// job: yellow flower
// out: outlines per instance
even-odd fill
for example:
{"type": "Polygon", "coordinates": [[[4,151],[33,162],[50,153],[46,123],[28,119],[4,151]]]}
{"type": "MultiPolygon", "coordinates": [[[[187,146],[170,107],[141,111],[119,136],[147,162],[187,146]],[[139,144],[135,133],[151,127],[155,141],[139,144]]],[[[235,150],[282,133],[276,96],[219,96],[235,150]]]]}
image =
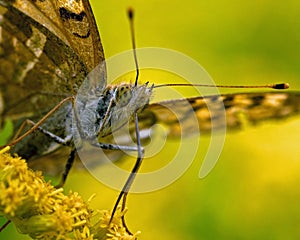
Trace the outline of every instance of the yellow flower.
{"type": "Polygon", "coordinates": [[[35,239],[84,239],[88,240],[99,239],[121,239],[135,239],[139,232],[133,235],[128,233],[122,223],[122,217],[126,211],[118,211],[115,216],[111,224],[108,224],[110,219],[110,214],[108,210],[97,211],[93,211],[89,206],[89,201],[85,202],[78,193],[70,191],[68,195],[64,195],[62,188],[57,189],[43,179],[41,172],[35,172],[28,168],[26,162],[19,157],[13,157],[5,152],[8,149],[0,151],[0,215],[4,216],[14,224],[22,234],[27,234],[35,239]]]}

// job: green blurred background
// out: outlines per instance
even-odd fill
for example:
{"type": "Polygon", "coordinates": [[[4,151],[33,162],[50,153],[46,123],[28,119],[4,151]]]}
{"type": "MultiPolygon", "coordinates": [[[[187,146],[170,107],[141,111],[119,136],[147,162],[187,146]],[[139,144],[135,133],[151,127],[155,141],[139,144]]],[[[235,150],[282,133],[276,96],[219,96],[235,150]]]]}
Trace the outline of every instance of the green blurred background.
{"type": "MultiPolygon", "coordinates": [[[[200,149],[198,154],[189,170],[178,180],[171,185],[161,190],[145,194],[130,194],[128,200],[127,223],[132,231],[142,230],[141,239],[189,239],[211,240],[216,239],[300,239],[300,154],[299,143],[300,117],[294,117],[289,120],[264,124],[227,135],[224,149],[216,166],[206,178],[199,180],[198,174],[205,151],[200,149]]],[[[126,10],[130,6],[136,10],[135,26],[138,47],[162,47],[177,50],[193,58],[201,64],[218,84],[256,84],[289,82],[292,90],[300,89],[300,17],[299,12],[300,4],[299,0],[273,1],[227,1],[221,0],[203,1],[195,0],[177,1],[136,1],[122,0],[118,1],[91,1],[99,28],[106,57],[131,49],[131,43],[126,10]]],[[[86,172],[73,171],[66,184],[66,189],[77,191],[86,199],[94,193],[98,194],[91,204],[94,208],[111,209],[118,193],[99,183],[86,172]]],[[[16,234],[13,226],[9,226],[1,235],[1,239],[26,239],[23,235],[16,234]]],[[[169,142],[165,147],[161,154],[157,156],[157,161],[163,160],[172,149],[174,142],[169,142]]],[[[155,162],[145,161],[144,168],[150,168],[155,162]]],[[[208,136],[204,141],[203,146],[209,142],[208,136]]],[[[239,92],[234,89],[230,92],[239,92]]]]}

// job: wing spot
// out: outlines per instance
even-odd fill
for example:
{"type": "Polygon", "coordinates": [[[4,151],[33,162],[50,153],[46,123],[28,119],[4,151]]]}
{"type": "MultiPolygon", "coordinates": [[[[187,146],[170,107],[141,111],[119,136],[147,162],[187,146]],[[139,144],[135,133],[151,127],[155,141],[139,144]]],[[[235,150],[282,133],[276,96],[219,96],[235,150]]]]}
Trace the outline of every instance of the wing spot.
{"type": "Polygon", "coordinates": [[[64,19],[68,20],[70,19],[81,22],[82,20],[83,22],[83,20],[86,15],[84,11],[83,13],[83,11],[78,14],[70,11],[65,8],[60,8],[59,11],[61,18],[64,19]]]}

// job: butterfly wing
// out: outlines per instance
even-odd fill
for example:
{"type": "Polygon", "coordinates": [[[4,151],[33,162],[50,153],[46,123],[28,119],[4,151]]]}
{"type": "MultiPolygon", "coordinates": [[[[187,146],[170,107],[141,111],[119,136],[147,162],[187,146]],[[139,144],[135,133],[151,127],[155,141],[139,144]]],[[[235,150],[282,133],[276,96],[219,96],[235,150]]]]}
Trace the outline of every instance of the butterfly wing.
{"type": "MultiPolygon", "coordinates": [[[[166,101],[150,104],[144,111],[139,114],[140,125],[139,126],[141,131],[147,131],[155,124],[162,124],[167,130],[168,137],[177,137],[195,134],[204,133],[211,133],[212,127],[216,130],[226,127],[227,130],[234,130],[241,129],[245,123],[254,124],[267,120],[283,119],[300,113],[300,93],[288,92],[277,92],[261,93],[241,93],[190,98],[166,101]]],[[[146,133],[145,138],[148,136],[146,133]]]]}
{"type": "MultiPolygon", "coordinates": [[[[0,1],[1,12],[0,31],[1,35],[0,50],[1,48],[0,61],[0,79],[1,93],[4,105],[2,116],[9,116],[17,119],[23,115],[27,117],[33,115],[37,112],[46,112],[67,95],[75,94],[88,72],[104,60],[103,51],[96,25],[88,1],[73,1],[73,5],[69,5],[67,1],[0,1]]],[[[107,84],[103,81],[103,85],[107,84]]]]}
{"type": "MultiPolygon", "coordinates": [[[[24,119],[38,120],[46,113],[66,97],[75,94],[89,71],[104,60],[103,50],[93,14],[88,1],[74,1],[58,0],[36,1],[22,0],[10,1],[2,0],[0,4],[0,105],[1,120],[8,118],[13,121],[15,132],[24,119]]],[[[28,137],[23,144],[18,144],[17,152],[26,157],[39,156],[43,155],[53,143],[50,139],[41,134],[37,133],[28,137]]],[[[70,118],[71,104],[70,102],[44,123],[43,128],[61,137],[65,137],[66,119],[70,118]]],[[[103,87],[106,85],[105,66],[101,69],[103,78],[99,84],[103,87]]]]}
{"type": "Polygon", "coordinates": [[[3,1],[2,5],[4,5],[9,9],[14,9],[22,13],[37,23],[41,23],[47,30],[56,36],[75,51],[87,68],[90,71],[104,60],[104,55],[97,27],[90,5],[88,1],[77,1],[55,0],[39,1],[20,0],[16,1],[3,1]]]}

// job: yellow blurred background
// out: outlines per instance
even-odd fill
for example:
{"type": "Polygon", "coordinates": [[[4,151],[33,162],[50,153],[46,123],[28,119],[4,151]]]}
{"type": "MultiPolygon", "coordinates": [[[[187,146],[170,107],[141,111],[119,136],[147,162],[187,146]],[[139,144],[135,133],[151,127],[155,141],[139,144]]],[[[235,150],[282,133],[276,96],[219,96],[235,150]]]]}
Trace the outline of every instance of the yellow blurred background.
{"type": "MultiPolygon", "coordinates": [[[[288,120],[263,124],[237,132],[227,134],[224,149],[216,166],[206,178],[199,180],[198,175],[205,150],[200,149],[189,170],[178,180],[166,188],[154,192],[142,194],[129,194],[128,201],[127,223],[132,231],[142,230],[141,239],[187,240],[198,239],[204,240],[225,239],[264,239],[300,239],[300,154],[299,143],[300,117],[294,117],[288,120]]],[[[299,0],[273,1],[267,0],[257,1],[216,0],[208,1],[200,0],[172,1],[131,1],[127,0],[113,1],[104,0],[100,1],[95,0],[91,2],[98,25],[106,57],[110,57],[122,51],[131,49],[131,41],[128,21],[126,15],[126,9],[130,6],[134,8],[136,13],[135,23],[137,47],[160,47],[173,49],[192,57],[204,67],[218,84],[237,84],[241,85],[289,82],[292,90],[300,89],[300,17],[299,12],[300,4],[299,0]]],[[[93,208],[106,209],[112,208],[118,193],[97,182],[88,172],[72,171],[66,185],[66,190],[78,191],[86,200],[94,193],[98,194],[92,203],[93,208]]],[[[17,234],[14,226],[10,226],[0,235],[2,239],[28,239],[22,235],[17,234]]],[[[157,157],[157,162],[166,157],[176,143],[171,140],[157,157]]],[[[144,168],[149,168],[156,162],[144,161],[144,168]]],[[[208,136],[203,143],[204,147],[209,141],[208,136]]],[[[155,84],[155,78],[150,80],[155,84]]],[[[234,89],[230,92],[240,92],[234,89]]]]}

